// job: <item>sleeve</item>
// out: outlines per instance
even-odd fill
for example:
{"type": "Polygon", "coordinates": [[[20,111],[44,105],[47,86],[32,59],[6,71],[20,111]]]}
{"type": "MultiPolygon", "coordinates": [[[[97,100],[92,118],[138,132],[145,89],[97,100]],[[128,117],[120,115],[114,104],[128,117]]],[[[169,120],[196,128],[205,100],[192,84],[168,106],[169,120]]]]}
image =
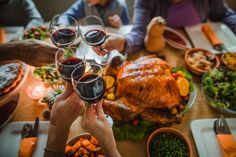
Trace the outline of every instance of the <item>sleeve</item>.
{"type": "Polygon", "coordinates": [[[84,5],[84,1],[82,0],[77,0],[69,9],[64,12],[64,13],[73,17],[77,20],[78,20],[84,17],[85,16],[84,5]]]}
{"type": "Polygon", "coordinates": [[[28,15],[28,23],[26,27],[27,28],[33,27],[34,26],[38,26],[42,25],[44,21],[42,17],[36,7],[32,0],[26,0],[23,3],[23,7],[25,12],[26,12],[27,17],[28,15]]]}
{"type": "Polygon", "coordinates": [[[129,23],[129,20],[128,9],[126,4],[125,3],[122,7],[121,19],[123,24],[126,25],[130,24],[129,23]]]}
{"type": "Polygon", "coordinates": [[[228,7],[226,3],[222,0],[211,0],[209,5],[210,5],[209,15],[209,19],[213,21],[223,21],[236,35],[236,14],[233,10],[228,7]]]}
{"type": "Polygon", "coordinates": [[[126,41],[125,45],[126,44],[124,52],[127,53],[132,53],[137,51],[143,48],[144,46],[144,40],[146,33],[146,28],[150,20],[150,11],[148,3],[146,0],[136,0],[134,6],[134,16],[133,27],[130,33],[125,36],[126,41]]]}

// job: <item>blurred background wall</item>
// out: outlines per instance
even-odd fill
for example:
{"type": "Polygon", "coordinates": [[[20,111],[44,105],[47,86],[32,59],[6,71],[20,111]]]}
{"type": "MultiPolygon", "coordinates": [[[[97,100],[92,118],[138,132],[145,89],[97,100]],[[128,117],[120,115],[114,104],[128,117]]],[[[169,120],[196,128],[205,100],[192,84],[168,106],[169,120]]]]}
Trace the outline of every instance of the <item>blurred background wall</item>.
{"type": "MultiPolygon", "coordinates": [[[[71,6],[76,0],[33,0],[35,3],[38,9],[45,20],[45,21],[49,21],[55,14],[61,13],[71,6]]],[[[133,6],[134,0],[126,0],[127,5],[128,5],[130,17],[132,17],[133,13],[133,6]]],[[[226,1],[230,7],[236,11],[236,0],[226,0],[226,1]]]]}

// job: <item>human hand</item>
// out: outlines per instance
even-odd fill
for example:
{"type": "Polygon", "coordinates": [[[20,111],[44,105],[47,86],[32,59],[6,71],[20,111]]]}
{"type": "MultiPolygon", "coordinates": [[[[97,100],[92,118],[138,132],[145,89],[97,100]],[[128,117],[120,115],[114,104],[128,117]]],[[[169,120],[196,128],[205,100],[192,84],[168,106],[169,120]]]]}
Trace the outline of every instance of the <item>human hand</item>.
{"type": "Polygon", "coordinates": [[[84,103],[79,97],[75,91],[74,92],[71,83],[67,83],[67,85],[66,89],[63,94],[57,97],[55,101],[55,104],[53,105],[52,112],[50,120],[50,123],[60,130],[60,128],[69,128],[70,126],[73,122],[84,110],[84,103]]]}
{"type": "Polygon", "coordinates": [[[111,26],[117,28],[121,27],[122,26],[122,22],[120,18],[116,13],[115,15],[111,16],[108,17],[108,21],[111,26]]]}
{"type": "Polygon", "coordinates": [[[93,50],[99,55],[104,55],[108,52],[112,51],[113,50],[118,50],[120,52],[124,51],[125,47],[125,38],[124,36],[112,33],[107,33],[107,37],[104,43],[99,47],[93,47],[93,50]]]}

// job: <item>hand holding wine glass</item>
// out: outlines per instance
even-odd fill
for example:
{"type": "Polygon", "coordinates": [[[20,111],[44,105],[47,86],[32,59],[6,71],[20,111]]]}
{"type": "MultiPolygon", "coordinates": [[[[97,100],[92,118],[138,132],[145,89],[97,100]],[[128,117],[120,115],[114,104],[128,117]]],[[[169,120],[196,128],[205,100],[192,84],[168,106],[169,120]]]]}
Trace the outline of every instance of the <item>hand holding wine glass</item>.
{"type": "Polygon", "coordinates": [[[87,16],[80,21],[79,26],[79,30],[82,38],[84,42],[88,45],[93,47],[93,49],[99,49],[100,52],[99,53],[100,57],[96,55],[95,60],[96,63],[102,65],[104,65],[108,63],[109,55],[108,57],[108,52],[107,50],[102,48],[101,45],[105,42],[106,38],[105,28],[102,19],[96,16],[87,16]]]}

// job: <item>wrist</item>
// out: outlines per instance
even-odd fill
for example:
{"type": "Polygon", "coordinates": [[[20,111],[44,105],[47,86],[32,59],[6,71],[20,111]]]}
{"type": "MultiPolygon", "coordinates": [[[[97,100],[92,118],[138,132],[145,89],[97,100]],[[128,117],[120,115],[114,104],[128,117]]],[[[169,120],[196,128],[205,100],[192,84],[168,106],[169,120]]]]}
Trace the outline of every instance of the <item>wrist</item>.
{"type": "Polygon", "coordinates": [[[119,51],[122,52],[124,52],[126,45],[126,41],[124,36],[121,36],[120,39],[119,51]]]}

